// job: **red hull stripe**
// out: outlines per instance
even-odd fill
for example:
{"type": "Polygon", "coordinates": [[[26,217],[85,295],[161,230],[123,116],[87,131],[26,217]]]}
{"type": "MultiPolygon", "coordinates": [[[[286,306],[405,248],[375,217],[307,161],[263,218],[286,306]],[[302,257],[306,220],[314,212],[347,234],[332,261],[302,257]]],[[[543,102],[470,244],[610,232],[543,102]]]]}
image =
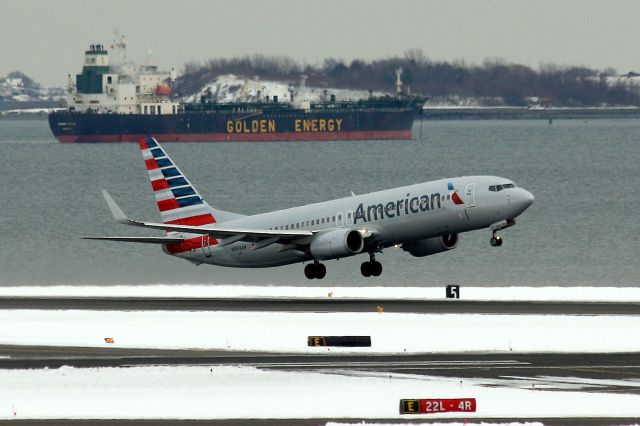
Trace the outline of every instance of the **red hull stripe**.
{"type": "Polygon", "coordinates": [[[147,169],[148,170],[152,170],[160,168],[155,159],[152,158],[150,159],[145,160],[145,165],[147,169]]]}
{"type": "Polygon", "coordinates": [[[157,203],[160,212],[162,212],[175,209],[180,208],[180,206],[175,198],[159,201],[157,203]]]}
{"type": "Polygon", "coordinates": [[[159,180],[151,181],[151,186],[153,191],[157,191],[166,189],[170,188],[168,182],[164,179],[157,179],[159,180]]]}
{"type": "MultiPolygon", "coordinates": [[[[194,237],[186,240],[180,243],[170,244],[166,245],[167,252],[173,255],[178,254],[189,251],[193,249],[202,249],[202,237],[194,237]]],[[[213,238],[209,238],[209,246],[213,246],[217,244],[217,240],[213,238]]]]}
{"type": "MultiPolygon", "coordinates": [[[[293,132],[283,133],[235,133],[231,134],[223,133],[196,133],[182,134],[178,133],[156,134],[152,136],[160,142],[236,142],[275,141],[318,141],[341,140],[385,140],[389,139],[396,140],[406,140],[411,139],[411,130],[374,130],[368,131],[322,132],[297,133],[293,132]]],[[[114,135],[59,135],[55,138],[64,143],[85,142],[139,142],[141,149],[146,149],[147,144],[139,139],[149,136],[144,134],[114,135]]]]}
{"type": "Polygon", "coordinates": [[[204,214],[202,215],[182,218],[175,220],[164,222],[167,224],[190,225],[193,226],[198,226],[215,223],[214,217],[210,214],[204,214]]]}

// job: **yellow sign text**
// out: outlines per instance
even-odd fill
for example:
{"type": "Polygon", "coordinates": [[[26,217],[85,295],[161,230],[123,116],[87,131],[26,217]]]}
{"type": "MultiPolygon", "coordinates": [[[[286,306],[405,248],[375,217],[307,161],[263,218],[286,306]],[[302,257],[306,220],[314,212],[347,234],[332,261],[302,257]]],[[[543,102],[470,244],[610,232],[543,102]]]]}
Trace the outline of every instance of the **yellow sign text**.
{"type": "Polygon", "coordinates": [[[326,132],[341,131],[342,127],[343,119],[295,119],[294,126],[295,132],[326,132]]]}
{"type": "Polygon", "coordinates": [[[276,133],[276,124],[275,120],[259,119],[261,120],[235,120],[237,121],[229,120],[227,122],[227,133],[276,133]]]}

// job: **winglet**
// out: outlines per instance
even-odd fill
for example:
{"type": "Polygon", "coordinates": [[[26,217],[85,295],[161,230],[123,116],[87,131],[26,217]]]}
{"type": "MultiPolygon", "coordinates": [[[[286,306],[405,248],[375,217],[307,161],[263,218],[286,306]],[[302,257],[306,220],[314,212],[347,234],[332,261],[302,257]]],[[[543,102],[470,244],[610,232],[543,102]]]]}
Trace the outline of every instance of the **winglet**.
{"type": "Polygon", "coordinates": [[[102,190],[102,194],[112,214],[116,221],[122,224],[131,224],[132,221],[126,216],[114,200],[106,190],[102,190]]]}

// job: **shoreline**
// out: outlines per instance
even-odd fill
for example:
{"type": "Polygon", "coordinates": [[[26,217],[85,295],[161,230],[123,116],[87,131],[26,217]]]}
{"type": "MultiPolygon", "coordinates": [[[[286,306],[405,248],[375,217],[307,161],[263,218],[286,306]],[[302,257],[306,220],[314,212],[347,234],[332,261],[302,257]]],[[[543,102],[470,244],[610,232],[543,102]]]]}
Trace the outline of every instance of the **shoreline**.
{"type": "Polygon", "coordinates": [[[640,108],[634,107],[624,107],[556,108],[501,107],[425,107],[417,118],[421,120],[464,120],[468,119],[477,120],[505,120],[509,119],[518,120],[525,119],[542,120],[565,119],[640,119],[640,108]]]}

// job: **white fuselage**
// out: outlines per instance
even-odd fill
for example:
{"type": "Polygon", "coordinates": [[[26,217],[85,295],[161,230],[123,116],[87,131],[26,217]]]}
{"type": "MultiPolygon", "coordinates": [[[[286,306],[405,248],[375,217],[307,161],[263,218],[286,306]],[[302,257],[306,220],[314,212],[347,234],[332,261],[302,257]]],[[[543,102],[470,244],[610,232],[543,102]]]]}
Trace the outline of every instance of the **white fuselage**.
{"type": "MultiPolygon", "coordinates": [[[[243,229],[310,230],[317,234],[337,229],[354,229],[366,236],[363,253],[409,242],[486,228],[501,221],[513,220],[534,202],[532,194],[521,188],[516,188],[509,179],[493,176],[470,176],[427,182],[271,212],[243,217],[224,222],[224,226],[243,229]],[[505,185],[509,188],[496,191],[494,187],[505,185]]],[[[264,267],[284,265],[313,259],[309,253],[301,250],[294,245],[278,243],[255,249],[255,243],[243,241],[220,246],[214,239],[191,234],[174,233],[175,236],[204,238],[209,243],[176,255],[196,263],[204,263],[234,267],[264,267]]]]}

